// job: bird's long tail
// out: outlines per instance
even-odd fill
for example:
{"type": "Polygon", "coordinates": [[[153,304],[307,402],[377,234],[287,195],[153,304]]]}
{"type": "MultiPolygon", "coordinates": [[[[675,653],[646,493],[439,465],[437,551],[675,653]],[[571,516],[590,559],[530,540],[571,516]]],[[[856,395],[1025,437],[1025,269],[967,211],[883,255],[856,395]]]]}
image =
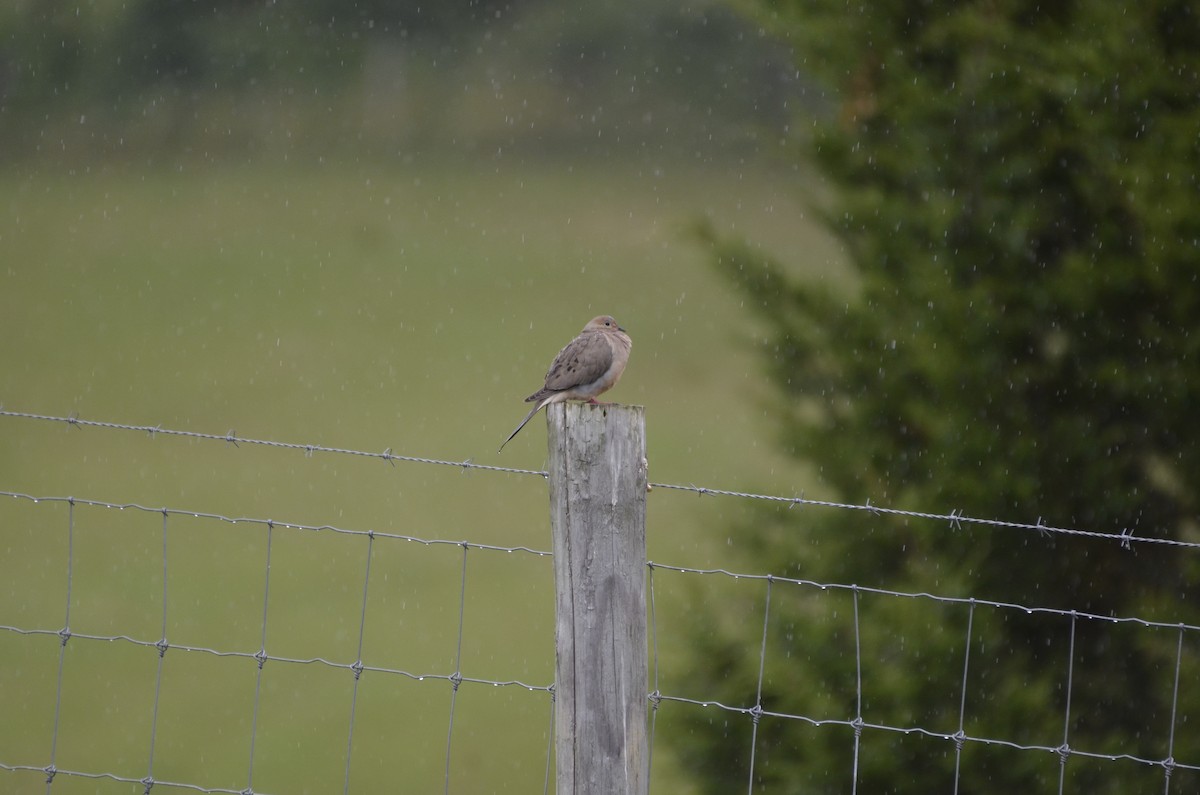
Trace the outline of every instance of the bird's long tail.
{"type": "Polygon", "coordinates": [[[498,452],[502,451],[503,447],[517,435],[541,408],[546,404],[540,400],[509,436],[500,446],[498,452]]]}

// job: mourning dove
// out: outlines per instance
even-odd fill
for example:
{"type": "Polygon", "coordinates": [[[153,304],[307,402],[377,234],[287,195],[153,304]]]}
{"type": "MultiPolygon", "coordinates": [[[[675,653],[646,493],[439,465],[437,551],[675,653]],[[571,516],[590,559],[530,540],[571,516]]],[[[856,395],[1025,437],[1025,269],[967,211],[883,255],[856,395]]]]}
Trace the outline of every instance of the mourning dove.
{"type": "Polygon", "coordinates": [[[501,446],[500,450],[527,424],[537,412],[549,404],[570,400],[582,400],[595,403],[595,397],[613,387],[622,375],[627,363],[632,343],[630,338],[611,316],[598,316],[587,323],[579,335],[558,353],[546,374],[544,386],[525,400],[536,404],[501,446]]]}

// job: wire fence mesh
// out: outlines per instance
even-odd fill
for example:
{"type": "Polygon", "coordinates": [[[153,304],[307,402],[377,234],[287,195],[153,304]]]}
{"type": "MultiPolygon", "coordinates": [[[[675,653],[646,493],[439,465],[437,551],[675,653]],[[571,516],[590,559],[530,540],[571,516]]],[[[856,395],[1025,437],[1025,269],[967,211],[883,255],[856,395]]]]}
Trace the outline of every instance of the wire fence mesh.
{"type": "MultiPolygon", "coordinates": [[[[0,697],[29,728],[12,748],[0,747],[0,768],[13,775],[14,791],[61,791],[63,780],[108,782],[145,791],[272,792],[276,770],[295,757],[272,739],[289,715],[285,701],[319,701],[318,714],[339,716],[305,752],[324,755],[340,772],[334,788],[354,792],[356,775],[370,765],[401,782],[436,755],[441,789],[454,792],[459,761],[481,752],[476,745],[463,752],[463,704],[485,688],[519,694],[518,720],[540,713],[542,748],[518,763],[538,766],[543,791],[549,791],[553,766],[552,638],[547,638],[537,679],[507,677],[488,664],[504,637],[500,620],[470,623],[477,606],[469,599],[482,560],[528,561],[518,576],[551,583],[550,551],[511,546],[74,497],[1,491],[0,537],[7,536],[8,566],[39,567],[45,574],[38,594],[8,592],[0,603],[0,646],[7,660],[0,697]],[[396,632],[394,599],[419,601],[423,570],[438,570],[442,586],[429,608],[437,617],[401,643],[380,641],[396,632]],[[417,722],[442,739],[386,752],[387,739],[364,714],[383,710],[394,721],[417,722]],[[182,722],[213,738],[219,764],[186,764],[198,749],[178,731],[182,722]],[[327,560],[320,582],[295,582],[287,561],[299,552],[327,560]],[[100,709],[122,728],[110,737],[82,736],[73,724],[100,709]],[[114,666],[142,692],[137,700],[104,678],[114,666]],[[12,529],[23,522],[40,544],[22,546],[12,529]],[[398,681],[421,686],[424,695],[397,694],[398,681]],[[337,601],[337,616],[319,615],[325,601],[337,601]],[[280,603],[306,606],[300,616],[281,610],[280,603]],[[114,592],[133,591],[135,612],[114,592]],[[314,670],[331,675],[293,678],[291,673],[314,670]]],[[[975,747],[1045,756],[1055,766],[1059,792],[1069,791],[1068,763],[1075,759],[1138,766],[1158,777],[1163,792],[1183,792],[1200,779],[1197,733],[1180,697],[1197,686],[1189,677],[1200,657],[1200,625],[1001,601],[648,561],[647,568],[652,654],[652,754],[671,744],[655,731],[665,710],[713,711],[736,723],[731,735],[744,745],[748,791],[767,791],[756,774],[770,759],[761,728],[777,721],[843,734],[851,763],[833,776],[857,793],[869,737],[914,737],[940,744],[953,757],[954,791],[970,791],[964,761],[975,747]],[[1170,714],[1147,716],[1147,730],[1159,738],[1157,754],[1073,745],[1073,694],[1080,663],[1075,640],[1094,627],[1154,635],[1171,648],[1159,676],[1170,714]],[[989,730],[986,711],[978,703],[983,627],[989,621],[1029,621],[1067,645],[1058,736],[1006,736],[989,730]],[[860,613],[879,601],[921,603],[937,613],[961,663],[961,678],[940,686],[953,706],[936,717],[899,715],[872,706],[872,683],[882,674],[873,639],[864,636],[860,613]],[[711,591],[733,589],[747,607],[738,618],[762,628],[744,654],[756,661],[758,674],[741,703],[723,703],[662,663],[688,655],[678,632],[664,625],[661,605],[683,593],[685,579],[711,591]],[[780,601],[805,599],[839,623],[847,639],[847,677],[833,702],[851,705],[840,713],[818,698],[802,712],[777,709],[764,697],[764,684],[789,670],[788,655],[776,646],[780,601]]],[[[1129,550],[1145,544],[1193,555],[1200,544],[1153,534],[1112,533],[964,516],[960,511],[922,512],[655,482],[653,489],[908,518],[943,525],[948,533],[966,526],[1113,545],[1129,550]]],[[[546,472],[322,446],[4,411],[0,417],[315,454],[339,455],[545,478],[546,472]]],[[[797,680],[790,687],[830,691],[830,686],[797,680]]]]}
{"type": "Polygon", "coordinates": [[[314,526],[243,517],[227,517],[208,513],[63,497],[45,497],[0,491],[1,496],[51,509],[65,508],[65,515],[38,525],[38,533],[65,532],[63,623],[55,628],[0,624],[0,631],[27,638],[54,637],[58,642],[57,673],[53,690],[53,721],[46,761],[32,764],[0,759],[0,769],[44,773],[47,789],[57,777],[100,778],[122,783],[141,785],[144,789],[177,788],[204,792],[265,792],[255,787],[256,750],[264,693],[264,673],[278,665],[323,667],[346,675],[341,689],[348,690],[349,728],[345,739],[343,791],[350,791],[356,720],[362,676],[380,674],[449,688],[448,718],[444,754],[444,786],[450,791],[457,694],[461,686],[486,685],[497,688],[515,688],[550,700],[553,685],[466,675],[462,671],[463,626],[471,554],[515,553],[545,559],[550,553],[522,547],[506,547],[323,526],[314,526]],[[243,787],[184,782],[155,776],[156,758],[165,670],[179,655],[202,655],[239,661],[254,672],[253,695],[243,707],[249,717],[248,766],[243,787]],[[58,758],[64,703],[64,679],[68,648],[81,643],[124,644],[156,657],[143,776],[127,772],[97,772],[60,767],[58,758]],[[456,618],[451,625],[454,640],[453,663],[448,670],[411,670],[366,662],[364,653],[371,589],[372,561],[378,558],[376,544],[401,543],[458,550],[460,559],[456,618]],[[268,635],[272,590],[272,556],[281,531],[327,533],[364,542],[361,582],[354,583],[361,596],[347,653],[340,658],[321,656],[293,656],[268,652],[268,635]],[[184,532],[205,532],[205,522],[249,526],[262,533],[261,631],[257,648],[212,647],[173,641],[169,629],[180,624],[172,620],[175,601],[171,560],[179,561],[172,544],[184,532]],[[161,516],[161,570],[157,603],[161,620],[154,635],[100,634],[72,629],[72,609],[89,597],[77,588],[79,513],[89,509],[161,516]],[[175,528],[173,523],[184,518],[201,521],[197,527],[175,528]]]}

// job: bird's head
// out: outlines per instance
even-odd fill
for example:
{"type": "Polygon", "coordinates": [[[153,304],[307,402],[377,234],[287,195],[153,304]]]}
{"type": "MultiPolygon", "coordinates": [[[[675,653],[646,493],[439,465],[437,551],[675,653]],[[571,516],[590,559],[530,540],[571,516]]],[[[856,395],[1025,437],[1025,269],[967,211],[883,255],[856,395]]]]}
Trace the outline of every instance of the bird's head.
{"type": "Polygon", "coordinates": [[[619,331],[623,332],[626,330],[619,326],[612,316],[604,315],[593,318],[584,328],[584,331],[619,331]]]}

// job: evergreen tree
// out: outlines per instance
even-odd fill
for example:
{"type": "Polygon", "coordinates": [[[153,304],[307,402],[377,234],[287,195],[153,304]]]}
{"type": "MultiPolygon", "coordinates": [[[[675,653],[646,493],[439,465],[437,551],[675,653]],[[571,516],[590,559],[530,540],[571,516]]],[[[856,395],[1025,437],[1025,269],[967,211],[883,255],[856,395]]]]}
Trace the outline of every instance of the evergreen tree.
{"type": "MultiPolygon", "coordinates": [[[[798,64],[837,89],[841,112],[819,124],[807,148],[837,192],[826,214],[857,271],[855,286],[842,291],[798,281],[751,246],[703,232],[721,269],[744,291],[769,331],[762,352],[779,395],[783,445],[814,465],[833,497],[852,502],[1197,541],[1200,397],[1200,17],[1190,3],[1159,0],[1144,3],[908,0],[758,0],[760,17],[794,45],[798,64]]],[[[876,516],[810,509],[773,512],[744,532],[753,570],[817,580],[995,599],[1111,615],[1196,623],[1200,557],[1194,551],[876,516]]],[[[1070,620],[986,610],[974,612],[965,733],[1053,747],[1063,742],[1070,663],[1071,749],[1166,758],[1178,632],[1079,621],[1070,656],[1070,620]]],[[[968,610],[882,596],[859,599],[865,721],[957,731],[968,610]]],[[[856,715],[855,635],[851,600],[814,589],[774,588],[763,701],[768,710],[850,720],[856,715]]],[[[755,774],[770,792],[849,792],[853,731],[765,717],[759,725],[755,774]]],[[[864,729],[858,772],[859,792],[953,792],[956,761],[952,742],[864,729]]],[[[758,674],[754,623],[700,614],[694,632],[704,669],[690,673],[689,689],[727,704],[753,705],[758,674]]],[[[680,748],[707,792],[746,785],[750,720],[709,710],[695,713],[680,748]]],[[[967,742],[958,792],[1054,791],[1060,767],[1055,755],[967,742]]],[[[1067,760],[1068,790],[1095,794],[1162,790],[1161,767],[1072,756],[1067,760]]],[[[1179,715],[1199,708],[1200,637],[1185,632],[1179,715]]],[[[1200,765],[1200,735],[1191,727],[1175,730],[1174,759],[1200,765]]],[[[1200,790],[1200,776],[1176,770],[1170,792],[1200,790]]],[[[761,616],[761,593],[722,608],[761,616]]]]}

